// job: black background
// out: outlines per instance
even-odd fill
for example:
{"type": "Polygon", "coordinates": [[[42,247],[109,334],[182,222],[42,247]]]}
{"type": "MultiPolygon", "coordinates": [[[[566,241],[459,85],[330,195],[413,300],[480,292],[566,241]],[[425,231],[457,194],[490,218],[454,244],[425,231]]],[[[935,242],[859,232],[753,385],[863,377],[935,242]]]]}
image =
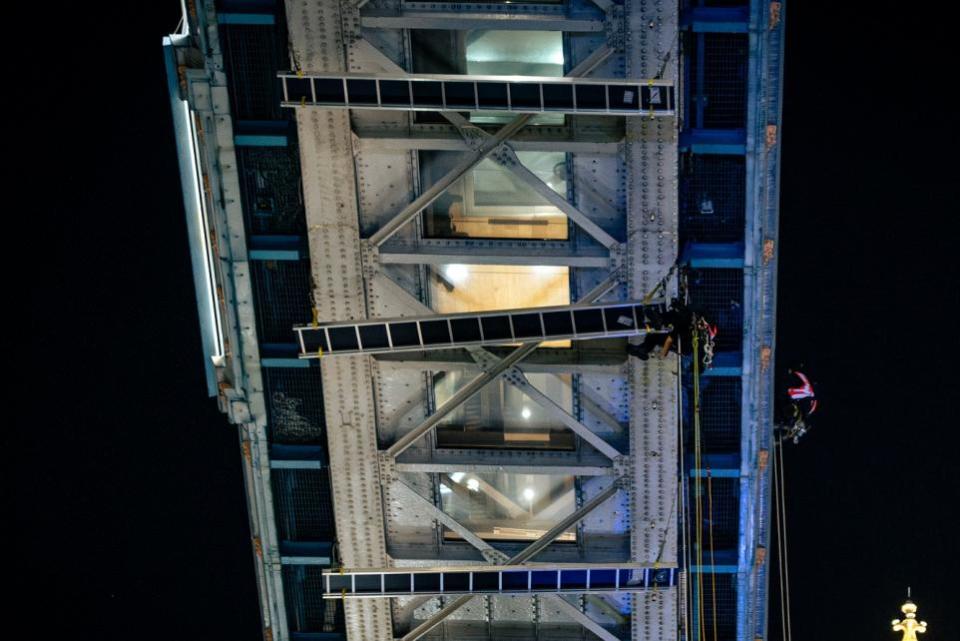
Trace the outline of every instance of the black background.
{"type": "MultiPolygon", "coordinates": [[[[5,528],[14,569],[6,582],[16,599],[7,630],[31,630],[24,638],[257,640],[261,637],[237,437],[205,394],[194,298],[160,38],[178,25],[180,4],[172,0],[132,5],[69,5],[24,16],[10,36],[24,43],[9,53],[8,98],[24,113],[8,120],[7,175],[15,177],[6,201],[7,282],[14,286],[7,314],[15,420],[3,430],[4,494],[13,500],[5,528]],[[27,86],[39,93],[22,100],[27,86]]],[[[950,20],[921,4],[791,2],[788,7],[782,162],[778,362],[806,362],[824,396],[821,419],[805,441],[787,453],[794,636],[797,640],[885,639],[908,584],[931,627],[926,639],[958,639],[949,609],[960,595],[948,580],[958,570],[953,536],[959,499],[953,461],[957,457],[956,368],[958,337],[956,137],[950,20]]],[[[770,639],[780,639],[773,605],[770,639]]]]}

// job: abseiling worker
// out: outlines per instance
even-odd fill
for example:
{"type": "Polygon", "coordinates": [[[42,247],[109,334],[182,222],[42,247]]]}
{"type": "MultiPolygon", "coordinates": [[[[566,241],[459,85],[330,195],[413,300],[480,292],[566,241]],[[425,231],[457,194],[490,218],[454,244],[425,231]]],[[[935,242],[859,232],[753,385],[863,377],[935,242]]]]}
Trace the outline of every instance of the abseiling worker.
{"type": "Polygon", "coordinates": [[[796,378],[791,378],[792,384],[788,384],[786,391],[788,399],[785,414],[785,422],[780,427],[783,434],[782,438],[791,438],[794,444],[798,443],[800,438],[810,430],[809,417],[815,413],[818,407],[818,400],[812,383],[807,375],[799,370],[789,369],[788,374],[796,378]]]}
{"type": "Polygon", "coordinates": [[[670,328],[670,332],[647,333],[640,344],[627,343],[627,353],[642,360],[648,360],[650,353],[659,347],[663,356],[670,351],[678,352],[679,339],[689,339],[694,330],[701,329],[712,339],[716,336],[717,330],[716,326],[706,323],[703,318],[690,307],[674,300],[670,308],[662,316],[658,327],[652,329],[670,328]]]}

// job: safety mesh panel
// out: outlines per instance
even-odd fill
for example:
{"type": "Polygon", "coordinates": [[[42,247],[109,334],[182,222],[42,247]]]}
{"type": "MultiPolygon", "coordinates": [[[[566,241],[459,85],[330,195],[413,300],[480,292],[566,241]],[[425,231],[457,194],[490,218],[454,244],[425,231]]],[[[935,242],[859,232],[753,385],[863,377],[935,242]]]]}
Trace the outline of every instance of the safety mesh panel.
{"type": "Polygon", "coordinates": [[[731,377],[709,377],[703,379],[701,385],[701,446],[704,453],[722,453],[739,452],[740,448],[742,387],[742,379],[731,377]]]}
{"type": "Polygon", "coordinates": [[[305,230],[304,206],[300,180],[299,152],[296,144],[292,142],[287,147],[237,147],[238,168],[241,180],[241,193],[247,234],[303,234],[305,230]]]}
{"type": "Polygon", "coordinates": [[[738,269],[701,269],[691,271],[688,276],[689,293],[692,305],[701,310],[709,322],[718,326],[719,332],[715,340],[715,351],[738,351],[742,344],[743,322],[743,271],[738,269]]]}
{"type": "Polygon", "coordinates": [[[343,604],[341,600],[326,600],[322,598],[323,590],[320,567],[310,566],[288,565],[283,567],[283,583],[288,625],[291,632],[342,632],[344,628],[343,604]]]}
{"type": "Polygon", "coordinates": [[[701,636],[695,625],[693,638],[700,641],[701,637],[705,641],[714,639],[714,623],[716,621],[717,641],[734,641],[736,637],[737,607],[736,592],[736,574],[719,574],[714,576],[704,575],[702,579],[703,591],[703,626],[704,634],[701,636]]]}
{"type": "Polygon", "coordinates": [[[294,343],[296,339],[292,326],[308,322],[311,318],[311,281],[309,261],[254,261],[250,263],[254,285],[259,337],[261,343],[294,343]]]}
{"type": "Polygon", "coordinates": [[[329,477],[327,470],[274,469],[271,474],[276,519],[279,537],[284,541],[304,542],[329,541],[333,538],[335,529],[329,477]]]}
{"type": "Polygon", "coordinates": [[[703,494],[704,536],[709,537],[710,533],[709,527],[712,520],[713,530],[712,538],[715,550],[728,550],[736,548],[738,540],[739,512],[739,479],[733,478],[713,478],[708,481],[704,477],[701,481],[701,487],[703,494]]]}
{"type": "Polygon", "coordinates": [[[219,25],[220,42],[223,52],[232,112],[236,120],[275,120],[283,118],[280,106],[279,80],[276,76],[278,71],[289,66],[283,59],[284,37],[280,29],[279,25],[219,25]]]}
{"type": "Polygon", "coordinates": [[[692,154],[685,157],[681,165],[680,186],[680,230],[681,240],[728,242],[740,241],[744,238],[746,177],[745,172],[745,159],[739,156],[697,155],[692,154]]]}
{"type": "Polygon", "coordinates": [[[690,105],[693,112],[692,121],[695,127],[711,129],[741,129],[745,127],[748,65],[748,34],[708,33],[704,34],[691,34],[685,37],[685,49],[690,53],[687,59],[690,72],[689,79],[694,103],[690,105]],[[700,58],[701,48],[703,69],[701,79],[700,58]],[[702,109],[702,119],[698,114],[702,109]]]}
{"type": "Polygon", "coordinates": [[[308,368],[263,368],[263,373],[267,398],[268,420],[271,442],[289,444],[325,444],[325,419],[321,375],[319,367],[308,368]]]}
{"type": "Polygon", "coordinates": [[[746,120],[746,101],[748,57],[748,43],[746,34],[704,34],[704,85],[703,89],[706,100],[704,111],[704,128],[744,128],[746,120]]]}

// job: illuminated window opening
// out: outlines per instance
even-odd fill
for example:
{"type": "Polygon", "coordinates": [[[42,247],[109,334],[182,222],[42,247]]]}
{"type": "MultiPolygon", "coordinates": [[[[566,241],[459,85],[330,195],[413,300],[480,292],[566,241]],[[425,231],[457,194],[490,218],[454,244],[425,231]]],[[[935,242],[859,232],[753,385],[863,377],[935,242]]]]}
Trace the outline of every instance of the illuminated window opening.
{"type": "MultiPolygon", "coordinates": [[[[500,379],[487,386],[448,415],[436,428],[436,446],[442,448],[573,450],[576,445],[575,434],[560,423],[546,410],[524,394],[514,385],[500,379]]],[[[567,412],[573,412],[572,377],[569,373],[557,375],[529,373],[527,377],[534,386],[553,400],[567,412]]],[[[433,388],[437,406],[441,405],[472,378],[463,372],[437,372],[433,378],[433,388]]]]}
{"type": "MultiPolygon", "coordinates": [[[[548,202],[509,170],[490,160],[485,160],[454,184],[424,211],[424,236],[432,238],[501,238],[543,240],[567,240],[569,231],[567,216],[548,202]]],[[[566,154],[562,152],[517,152],[520,162],[559,195],[566,197],[566,154]]],[[[434,184],[461,160],[461,155],[453,152],[420,152],[420,165],[423,185],[434,184]]]]}
{"type": "MultiPolygon", "coordinates": [[[[575,476],[562,475],[517,474],[513,473],[476,474],[465,471],[439,475],[441,509],[483,539],[490,541],[535,541],[559,521],[576,510],[575,476]]],[[[572,526],[557,537],[556,542],[574,543],[577,539],[577,526],[572,526]]],[[[444,528],[445,540],[458,540],[462,538],[457,532],[444,528]]]]}

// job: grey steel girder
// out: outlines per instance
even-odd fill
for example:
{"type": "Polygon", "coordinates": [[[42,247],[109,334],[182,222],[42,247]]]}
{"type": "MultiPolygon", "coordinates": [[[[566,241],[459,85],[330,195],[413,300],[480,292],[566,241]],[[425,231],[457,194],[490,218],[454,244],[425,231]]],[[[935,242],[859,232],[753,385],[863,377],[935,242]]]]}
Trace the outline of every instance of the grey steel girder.
{"type": "Polygon", "coordinates": [[[576,248],[569,243],[561,241],[535,241],[531,242],[513,241],[488,241],[474,244],[460,239],[443,240],[439,239],[421,239],[413,242],[391,241],[381,246],[377,252],[380,264],[423,265],[441,265],[455,263],[464,263],[474,265],[499,265],[564,266],[580,268],[610,268],[611,260],[608,251],[600,247],[590,247],[576,248]]]}
{"type": "Polygon", "coordinates": [[[526,30],[580,32],[599,32],[604,30],[604,21],[572,19],[562,15],[525,15],[472,12],[426,12],[404,11],[399,15],[361,15],[361,27],[372,29],[428,29],[451,30],[526,30]]]}

